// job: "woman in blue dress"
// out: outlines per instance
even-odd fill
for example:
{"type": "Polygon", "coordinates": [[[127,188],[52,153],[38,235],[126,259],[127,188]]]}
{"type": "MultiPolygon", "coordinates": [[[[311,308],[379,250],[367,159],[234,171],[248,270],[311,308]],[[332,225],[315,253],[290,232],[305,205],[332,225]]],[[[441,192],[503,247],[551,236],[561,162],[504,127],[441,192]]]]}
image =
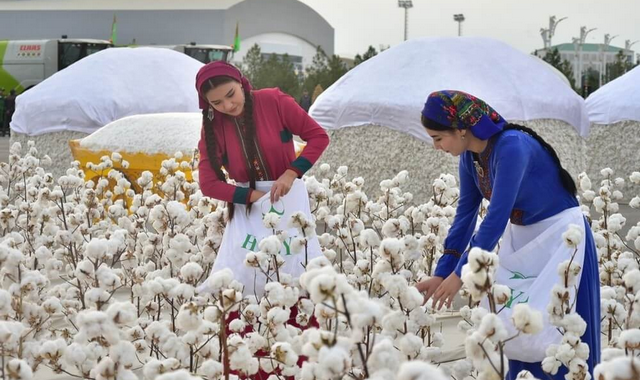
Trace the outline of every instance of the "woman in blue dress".
{"type": "MultiPolygon", "coordinates": [[[[571,176],[562,166],[554,149],[531,129],[506,122],[499,114],[483,101],[471,95],[458,91],[445,90],[431,93],[422,112],[422,123],[433,140],[434,147],[459,157],[460,196],[456,216],[444,244],[444,254],[439,260],[433,277],[418,284],[418,289],[424,293],[426,299],[432,298],[435,307],[449,306],[462,285],[461,276],[462,267],[467,263],[469,249],[475,247],[490,251],[494,250],[503,234],[515,231],[508,243],[517,250],[531,242],[515,240],[533,240],[543,232],[539,228],[546,221],[555,220],[571,212],[574,220],[579,209],[576,193],[576,186],[571,176]],[[483,197],[491,201],[486,215],[476,232],[476,222],[483,197]],[[526,237],[513,240],[513,236],[526,237]]],[[[581,341],[589,345],[590,353],[587,362],[591,374],[600,360],[600,296],[597,254],[590,228],[586,219],[580,213],[577,220],[584,222],[584,259],[577,294],[576,311],[588,325],[581,341]]],[[[514,379],[520,371],[527,370],[540,379],[550,378],[542,369],[541,362],[509,360],[509,379],[514,379]]],[[[567,370],[563,366],[553,379],[564,379],[567,370]]],[[[561,238],[544,244],[564,244],[561,238]]],[[[533,258],[530,265],[535,266],[540,259],[533,258]]],[[[504,260],[499,252],[501,265],[504,260]]]]}

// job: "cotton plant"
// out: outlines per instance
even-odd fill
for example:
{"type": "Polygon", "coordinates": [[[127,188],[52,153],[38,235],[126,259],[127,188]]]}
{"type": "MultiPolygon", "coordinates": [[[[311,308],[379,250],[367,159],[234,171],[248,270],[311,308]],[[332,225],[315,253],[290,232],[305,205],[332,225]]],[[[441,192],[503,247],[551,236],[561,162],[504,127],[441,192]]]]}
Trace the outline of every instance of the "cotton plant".
{"type": "Polygon", "coordinates": [[[578,285],[577,281],[582,268],[579,264],[574,261],[580,244],[584,237],[579,226],[570,225],[567,231],[562,235],[565,245],[574,250],[571,257],[558,265],[558,272],[560,280],[552,289],[550,301],[547,307],[550,324],[556,327],[562,336],[560,344],[551,344],[546,350],[546,357],[542,363],[543,371],[552,375],[556,374],[561,366],[567,367],[567,373],[566,378],[587,380],[591,378],[587,361],[590,351],[590,347],[581,341],[581,336],[585,333],[587,325],[580,315],[575,311],[575,307],[578,285]]]}
{"type": "MultiPolygon", "coordinates": [[[[591,223],[598,252],[600,271],[600,280],[602,285],[601,296],[602,330],[606,337],[606,345],[610,347],[616,347],[619,334],[627,328],[633,327],[634,315],[633,301],[636,295],[632,287],[627,286],[639,264],[637,258],[640,253],[640,238],[640,226],[632,226],[624,237],[620,233],[626,222],[626,218],[617,212],[618,206],[616,200],[622,199],[622,191],[625,181],[621,178],[613,178],[613,170],[606,168],[601,173],[604,179],[599,190],[599,196],[590,190],[591,183],[584,173],[580,175],[580,187],[582,192],[583,208],[589,212],[589,201],[597,211],[602,216],[591,223]]],[[[634,171],[629,178],[630,183],[640,184],[640,173],[634,171]]],[[[629,202],[632,208],[638,207],[636,197],[629,202]]]]}
{"type": "MultiPolygon", "coordinates": [[[[475,306],[485,298],[488,309],[482,306],[471,307],[465,305],[460,311],[462,319],[459,323],[459,328],[466,332],[465,346],[466,360],[455,364],[450,371],[461,377],[471,376],[474,371],[477,378],[488,379],[503,379],[507,372],[507,360],[504,353],[505,344],[523,334],[536,334],[542,330],[542,314],[538,311],[532,309],[525,303],[514,305],[510,320],[515,330],[515,335],[510,335],[499,315],[508,306],[511,299],[511,290],[506,286],[495,283],[495,277],[499,259],[496,253],[483,250],[479,248],[472,248],[469,253],[468,262],[463,268],[461,278],[466,292],[475,306]]],[[[523,371],[518,378],[529,378],[530,373],[523,371]]]]}
{"type": "MultiPolygon", "coordinates": [[[[291,249],[303,256],[316,232],[323,255],[313,260],[304,259],[305,272],[299,280],[277,270],[283,261],[278,253],[287,236],[275,227],[281,223],[277,214],[266,214],[263,221],[273,234],[246,261],[268,277],[263,294],[251,297],[227,270],[210,276],[229,216],[224,203],[206,197],[185,173],[195,165],[178,154],[162,163],[158,173],[143,172],[136,179],[126,176],[128,164],[117,152],[84,169],[74,161],[62,177],[54,178],[45,169],[50,160],[29,143],[24,154],[19,143],[11,146],[9,162],[0,165],[0,355],[4,361],[3,374],[18,379],[29,379],[46,370],[79,378],[122,380],[133,379],[234,379],[266,374],[272,378],[331,379],[347,376],[359,379],[440,379],[452,375],[458,380],[476,377],[495,378],[505,364],[500,349],[509,339],[496,316],[509,298],[509,290],[491,282],[496,261],[484,251],[470,263],[477,272],[465,276],[467,292],[476,299],[491,295],[493,308],[464,307],[460,312],[467,335],[468,356],[443,372],[428,364],[437,361],[446,337],[438,328],[438,315],[422,305],[422,298],[413,285],[432,274],[454,216],[459,193],[454,176],[444,174],[434,180],[428,202],[415,205],[412,194],[402,191],[409,178],[406,170],[382,182],[376,195],[363,193],[364,179],[353,175],[347,167],[319,166],[319,177],[305,177],[313,218],[298,214],[283,223],[297,230],[299,238],[289,244],[291,249]],[[97,175],[86,181],[85,171],[97,175]]],[[[635,253],[640,228],[632,228],[624,239],[619,236],[624,220],[616,216],[622,183],[608,172],[595,204],[609,216],[593,225],[600,254],[615,263],[601,278],[611,281],[602,294],[612,308],[612,340],[600,373],[610,376],[613,360],[632,375],[637,352],[635,335],[640,319],[636,298],[639,274],[635,253]]],[[[519,306],[513,321],[521,335],[537,330],[539,317],[529,309],[519,306]]],[[[640,181],[640,174],[633,174],[629,181],[640,181]]],[[[519,378],[530,379],[524,372],[519,378]]]]}

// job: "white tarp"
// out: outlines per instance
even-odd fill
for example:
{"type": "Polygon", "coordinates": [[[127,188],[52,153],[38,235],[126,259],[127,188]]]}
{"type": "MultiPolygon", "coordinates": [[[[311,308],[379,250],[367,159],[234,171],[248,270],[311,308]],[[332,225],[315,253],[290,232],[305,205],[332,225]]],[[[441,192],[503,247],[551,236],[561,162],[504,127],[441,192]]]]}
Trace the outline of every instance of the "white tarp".
{"type": "Polygon", "coordinates": [[[11,126],[13,131],[31,136],[54,132],[71,131],[90,133],[113,121],[130,115],[169,112],[198,112],[198,96],[194,86],[196,73],[202,67],[202,63],[184,54],[168,49],[167,48],[113,48],[104,50],[87,57],[48,78],[33,88],[18,96],[11,126]]]}
{"type": "Polygon", "coordinates": [[[508,120],[528,121],[538,119],[557,119],[571,124],[583,137],[588,134],[589,124],[583,99],[577,94],[555,73],[538,60],[502,42],[486,38],[466,37],[441,37],[413,39],[387,50],[357,66],[322,93],[311,108],[310,113],[325,129],[337,129],[350,126],[379,125],[407,133],[429,143],[429,137],[420,123],[420,112],[427,97],[433,91],[447,89],[464,91],[479,97],[487,102],[508,120]]]}
{"type": "Polygon", "coordinates": [[[586,106],[591,123],[605,125],[627,120],[634,121],[640,121],[640,67],[637,67],[624,75],[606,84],[589,96],[586,101],[586,106]]]}

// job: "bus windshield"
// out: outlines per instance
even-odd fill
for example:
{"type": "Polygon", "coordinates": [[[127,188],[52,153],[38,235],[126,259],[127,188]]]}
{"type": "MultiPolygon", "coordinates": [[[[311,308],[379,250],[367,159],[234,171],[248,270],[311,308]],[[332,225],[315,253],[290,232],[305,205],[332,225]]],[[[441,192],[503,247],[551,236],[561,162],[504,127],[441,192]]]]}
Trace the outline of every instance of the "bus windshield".
{"type": "Polygon", "coordinates": [[[228,57],[228,51],[224,50],[220,50],[211,48],[185,47],[185,54],[205,64],[214,61],[227,61],[228,57]]]}
{"type": "Polygon", "coordinates": [[[58,70],[61,70],[87,56],[110,47],[110,45],[105,43],[70,42],[60,42],[58,52],[58,70]]]}

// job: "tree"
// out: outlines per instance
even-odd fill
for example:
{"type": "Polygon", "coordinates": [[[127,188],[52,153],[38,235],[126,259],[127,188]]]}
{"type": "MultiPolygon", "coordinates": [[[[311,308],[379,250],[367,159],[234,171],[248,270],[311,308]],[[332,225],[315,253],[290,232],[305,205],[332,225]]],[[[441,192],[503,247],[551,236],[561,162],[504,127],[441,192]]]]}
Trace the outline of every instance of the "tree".
{"type": "Polygon", "coordinates": [[[254,83],[264,63],[264,60],[262,55],[261,50],[258,44],[254,44],[249,50],[245,56],[243,60],[243,71],[245,76],[253,83],[254,83]]]}
{"type": "Polygon", "coordinates": [[[272,53],[266,61],[259,46],[255,43],[243,58],[243,67],[244,73],[251,82],[253,87],[257,89],[273,87],[278,87],[284,92],[295,98],[299,97],[300,93],[300,83],[293,64],[288,54],[280,55],[272,53]]]}
{"type": "Polygon", "coordinates": [[[548,50],[543,58],[543,60],[551,65],[561,72],[569,81],[571,85],[571,87],[575,89],[574,77],[571,63],[567,60],[562,60],[559,52],[557,48],[551,49],[553,50],[548,50]]]}
{"type": "Polygon", "coordinates": [[[589,68],[583,72],[582,79],[581,95],[585,98],[589,97],[588,96],[599,88],[599,78],[600,74],[599,71],[592,68],[589,68]]]}
{"type": "Polygon", "coordinates": [[[259,71],[254,83],[255,89],[277,87],[294,98],[298,98],[300,94],[300,84],[293,64],[288,54],[281,55],[275,54],[271,54],[268,60],[266,60],[259,71]]]}
{"type": "Polygon", "coordinates": [[[634,66],[627,58],[621,49],[616,56],[616,60],[612,63],[607,64],[605,83],[606,82],[613,80],[623,75],[634,67],[634,66]]]}
{"type": "Polygon", "coordinates": [[[324,88],[327,88],[334,83],[349,71],[344,61],[340,57],[336,55],[332,55],[332,56],[328,63],[327,73],[326,77],[326,81],[327,82],[323,83],[324,88]]]}
{"type": "Polygon", "coordinates": [[[374,47],[370,45],[368,49],[363,55],[357,54],[354,59],[354,67],[367,60],[377,55],[378,53],[374,47]]]}
{"type": "Polygon", "coordinates": [[[319,45],[316,50],[316,53],[312,61],[312,65],[306,68],[307,75],[304,81],[303,88],[308,92],[312,93],[316,86],[316,85],[321,84],[325,88],[327,87],[322,84],[326,82],[326,78],[328,70],[328,64],[329,60],[326,54],[322,48],[319,45]]]}

